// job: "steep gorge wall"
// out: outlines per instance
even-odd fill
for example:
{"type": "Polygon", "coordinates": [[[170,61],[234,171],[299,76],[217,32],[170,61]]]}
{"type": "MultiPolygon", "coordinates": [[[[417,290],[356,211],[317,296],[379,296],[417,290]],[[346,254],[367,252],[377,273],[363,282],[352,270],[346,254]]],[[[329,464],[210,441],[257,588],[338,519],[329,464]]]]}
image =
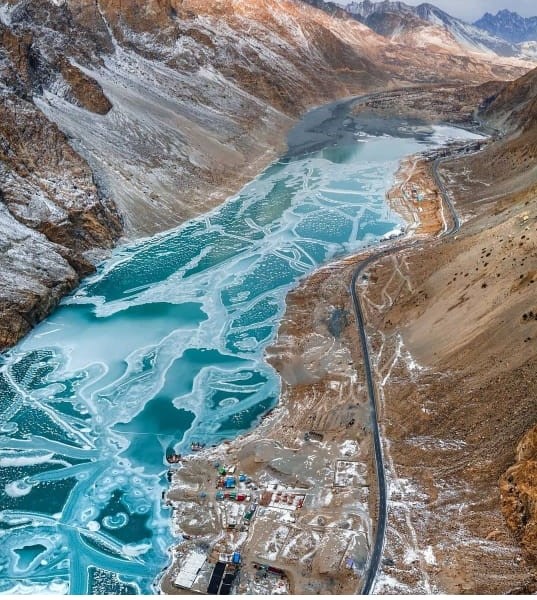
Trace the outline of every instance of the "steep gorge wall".
{"type": "MultiPolygon", "coordinates": [[[[55,68],[34,47],[31,33],[16,35],[0,23],[0,247],[0,349],[10,346],[51,311],[62,297],[76,286],[80,278],[94,270],[91,256],[96,250],[110,250],[121,233],[121,220],[113,204],[101,194],[95,185],[92,172],[86,162],[73,150],[64,134],[38,110],[31,97],[56,77],[55,68]]],[[[89,110],[107,111],[110,107],[98,84],[64,62],[56,65],[73,84],[68,88],[72,100],[89,110]]]]}
{"type": "Polygon", "coordinates": [[[130,237],[152,234],[174,226],[216,205],[259,171],[284,145],[285,132],[307,108],[333,99],[417,81],[481,81],[518,72],[524,67],[473,56],[455,56],[436,50],[418,56],[410,47],[394,44],[343,14],[330,15],[296,0],[62,0],[3,0],[0,4],[0,107],[2,114],[0,157],[1,210],[5,252],[0,260],[0,276],[8,283],[2,291],[0,349],[13,343],[56,305],[61,295],[75,287],[79,278],[92,270],[95,256],[112,246],[122,233],[130,237]]]}

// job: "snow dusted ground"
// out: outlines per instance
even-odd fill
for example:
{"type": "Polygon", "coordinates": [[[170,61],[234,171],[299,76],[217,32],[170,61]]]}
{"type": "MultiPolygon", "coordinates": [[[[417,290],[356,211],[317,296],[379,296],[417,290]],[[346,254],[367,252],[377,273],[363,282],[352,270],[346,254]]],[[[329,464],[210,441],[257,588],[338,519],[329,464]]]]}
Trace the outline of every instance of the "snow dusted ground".
{"type": "Polygon", "coordinates": [[[227,172],[243,168],[245,161],[245,145],[255,157],[268,152],[270,131],[285,126],[287,118],[226,81],[219,73],[209,68],[201,68],[195,73],[186,74],[116,46],[115,54],[105,58],[104,66],[96,70],[84,69],[86,73],[97,80],[115,107],[104,117],[75,107],[59,96],[48,92],[42,99],[36,99],[36,104],[72,138],[74,147],[86,157],[105,188],[109,191],[125,217],[126,231],[151,233],[177,224],[211,206],[215,201],[204,195],[196,185],[196,171],[227,172]],[[244,135],[244,125],[239,122],[248,114],[264,123],[258,137],[252,143],[241,139],[244,135]],[[195,99],[197,89],[205,90],[207,103],[195,99]]]}
{"type": "MultiPolygon", "coordinates": [[[[59,80],[34,99],[37,106],[69,136],[73,145],[89,162],[101,187],[114,199],[124,218],[126,235],[151,234],[171,227],[214,206],[256,173],[273,158],[275,148],[283,149],[284,134],[293,122],[292,118],[312,99],[347,95],[348,91],[336,81],[330,87],[330,82],[338,73],[327,69],[330,58],[318,51],[313,29],[337,25],[339,37],[361,49],[374,34],[358,23],[352,22],[347,28],[322,13],[304,7],[290,11],[291,5],[265,6],[233,5],[223,18],[213,15],[211,6],[193,2],[194,16],[179,15],[173,21],[157,22],[160,17],[155,11],[155,23],[144,29],[135,19],[127,25],[116,17],[105,3],[101,6],[99,27],[104,27],[112,47],[90,61],[73,58],[72,63],[101,86],[114,108],[103,116],[74,105],[59,80]],[[303,19],[311,16],[312,20],[305,29],[303,19]],[[158,23],[158,31],[151,29],[158,23]]],[[[45,40],[55,33],[45,31],[45,40]]]]}
{"type": "MultiPolygon", "coordinates": [[[[411,6],[401,2],[391,2],[373,3],[367,1],[348,3],[347,9],[367,22],[370,17],[385,13],[389,18],[397,15],[402,18],[399,24],[391,34],[392,39],[402,38],[406,35],[415,35],[416,39],[420,45],[426,44],[441,45],[445,47],[454,49],[458,45],[460,49],[464,49],[474,52],[511,57],[519,55],[519,51],[515,45],[480,28],[452,16],[432,5],[425,3],[419,6],[411,6]],[[416,17],[422,21],[421,27],[415,19],[416,17]],[[422,26],[429,23],[430,29],[422,26]]],[[[376,24],[372,23],[373,29],[376,24]]]]}

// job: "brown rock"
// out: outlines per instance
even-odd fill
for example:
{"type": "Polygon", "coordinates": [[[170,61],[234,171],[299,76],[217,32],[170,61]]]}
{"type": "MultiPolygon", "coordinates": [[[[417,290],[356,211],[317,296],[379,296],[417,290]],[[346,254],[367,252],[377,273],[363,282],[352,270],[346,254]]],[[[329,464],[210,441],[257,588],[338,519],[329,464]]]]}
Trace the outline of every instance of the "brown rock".
{"type": "Polygon", "coordinates": [[[500,480],[500,487],[502,511],[508,525],[518,538],[529,560],[536,562],[537,558],[537,425],[523,437],[517,448],[516,463],[506,471],[500,480]]]}
{"type": "Polygon", "coordinates": [[[113,106],[104,93],[100,85],[94,80],[86,75],[74,65],[70,64],[68,60],[63,57],[60,60],[60,71],[64,79],[71,86],[71,92],[79,105],[91,111],[101,115],[107,114],[113,106]]]}
{"type": "Polygon", "coordinates": [[[87,253],[112,247],[123,225],[108,195],[112,197],[122,215],[127,234],[149,234],[169,228],[215,205],[271,160],[294,119],[312,105],[381,88],[442,80],[477,83],[519,73],[524,66],[512,61],[476,55],[456,55],[433,46],[418,55],[410,45],[384,38],[339,11],[329,14],[298,1],[253,0],[249,2],[193,0],[69,0],[62,3],[7,0],[15,6],[9,26],[0,24],[0,224],[4,254],[0,258],[0,281],[12,282],[1,291],[6,321],[3,345],[10,343],[53,306],[59,296],[92,268],[87,253]],[[95,172],[75,152],[63,134],[34,106],[33,99],[82,150],[95,172]]]}
{"type": "Polygon", "coordinates": [[[9,94],[0,100],[0,350],[10,346],[28,332],[30,328],[50,313],[62,297],[78,284],[79,278],[93,272],[94,266],[87,253],[111,248],[121,232],[121,222],[113,205],[98,192],[88,165],[70,146],[65,135],[29,102],[9,94]]]}

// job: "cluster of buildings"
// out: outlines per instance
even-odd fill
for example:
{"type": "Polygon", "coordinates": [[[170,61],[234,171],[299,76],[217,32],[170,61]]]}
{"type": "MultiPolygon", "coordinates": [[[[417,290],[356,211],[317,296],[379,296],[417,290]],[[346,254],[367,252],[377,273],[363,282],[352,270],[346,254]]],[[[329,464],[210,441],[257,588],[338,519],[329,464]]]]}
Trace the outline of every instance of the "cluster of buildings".
{"type": "MultiPolygon", "coordinates": [[[[229,595],[233,587],[241,584],[241,570],[243,566],[241,547],[246,540],[249,528],[260,506],[279,505],[287,510],[296,510],[302,507],[304,495],[284,494],[280,491],[260,491],[256,483],[244,473],[237,473],[234,465],[222,465],[214,463],[217,474],[215,481],[214,502],[205,493],[199,494],[200,507],[204,505],[217,514],[223,535],[218,537],[213,544],[199,544],[190,534],[184,538],[189,542],[180,552],[179,568],[175,575],[173,583],[175,587],[195,593],[218,595],[229,595]]],[[[253,591],[259,593],[288,593],[289,589],[284,572],[268,564],[252,562],[250,571],[254,573],[253,591]]]]}
{"type": "Polygon", "coordinates": [[[308,443],[307,454],[299,455],[296,451],[265,441],[258,461],[253,453],[238,457],[230,453],[196,457],[183,461],[177,470],[173,467],[173,483],[166,499],[174,508],[175,530],[183,533],[184,541],[174,549],[174,563],[167,573],[166,584],[167,593],[184,589],[187,593],[220,595],[235,594],[302,594],[345,593],[355,591],[370,552],[368,510],[369,489],[364,461],[356,461],[357,445],[347,441],[330,445],[314,440],[308,443]],[[296,477],[298,471],[306,477],[296,477]],[[317,484],[310,485],[313,476],[317,484]]]}

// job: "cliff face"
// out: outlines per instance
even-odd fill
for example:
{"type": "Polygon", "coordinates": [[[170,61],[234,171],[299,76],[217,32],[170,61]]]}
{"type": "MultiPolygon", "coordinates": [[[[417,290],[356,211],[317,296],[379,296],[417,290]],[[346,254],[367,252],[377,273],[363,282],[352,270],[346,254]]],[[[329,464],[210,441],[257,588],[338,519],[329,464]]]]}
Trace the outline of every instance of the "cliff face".
{"type": "Polygon", "coordinates": [[[32,34],[17,35],[0,24],[0,336],[0,350],[11,345],[52,310],[62,296],[76,286],[80,277],[89,274],[94,268],[90,258],[93,251],[111,248],[121,232],[120,218],[113,205],[100,194],[95,185],[90,167],[72,148],[64,134],[38,110],[31,97],[65,73],[65,95],[88,110],[107,111],[110,107],[102,91],[94,81],[60,61],[44,57],[34,46],[32,34]]]}
{"type": "Polygon", "coordinates": [[[36,101],[38,107],[70,137],[75,148],[88,160],[102,188],[108,191],[124,217],[127,235],[150,234],[175,225],[215,204],[252,176],[282,144],[286,128],[307,108],[337,98],[417,81],[430,82],[442,80],[477,83],[498,77],[507,78],[521,73],[525,63],[441,47],[434,40],[417,54],[412,44],[387,40],[342,11],[329,14],[298,0],[218,0],[68,0],[60,1],[10,0],[4,7],[4,21],[21,36],[32,36],[32,45],[56,64],[64,53],[71,60],[60,62],[60,77],[42,84],[44,91],[36,101]],[[109,106],[89,83],[91,79],[99,85],[114,108],[103,116],[109,106]],[[91,104],[92,112],[83,110],[85,101],[91,104]]]}
{"type": "Polygon", "coordinates": [[[92,251],[110,248],[122,231],[129,236],[152,234],[174,226],[216,205],[259,171],[282,148],[285,132],[306,108],[337,98],[419,81],[478,82],[515,75],[525,68],[525,63],[438,48],[433,44],[418,55],[412,47],[382,37],[337,9],[331,14],[295,0],[5,0],[0,1],[0,109],[2,113],[0,159],[1,221],[8,249],[19,248],[2,256],[2,276],[11,283],[3,292],[1,348],[13,343],[91,268],[92,251]],[[23,253],[28,264],[13,257],[23,253]]]}
{"type": "Polygon", "coordinates": [[[537,124],[535,120],[537,113],[537,69],[533,69],[522,77],[508,84],[496,95],[492,97],[482,112],[483,116],[498,127],[502,127],[508,134],[519,133],[529,133],[537,137],[537,124]]]}
{"type": "Polygon", "coordinates": [[[508,525],[520,541],[528,559],[533,563],[537,562],[537,426],[527,433],[518,445],[516,456],[516,463],[507,470],[500,480],[500,487],[502,503],[502,511],[508,525]]]}
{"type": "Polygon", "coordinates": [[[453,48],[464,48],[468,51],[489,52],[502,56],[516,56],[521,53],[518,47],[504,39],[454,17],[441,10],[432,4],[424,3],[417,6],[411,6],[401,2],[382,1],[374,3],[367,0],[361,2],[352,2],[347,5],[347,9],[363,22],[382,35],[400,39],[408,36],[420,45],[420,40],[427,40],[430,45],[435,38],[438,44],[453,48]]]}
{"type": "Polygon", "coordinates": [[[515,12],[505,9],[497,12],[496,16],[488,12],[473,24],[478,27],[487,31],[493,35],[498,36],[513,43],[517,43],[537,40],[537,17],[524,18],[515,12]]]}
{"type": "Polygon", "coordinates": [[[174,226],[216,204],[257,172],[283,144],[285,130],[306,107],[369,88],[386,86],[389,78],[374,61],[375,50],[377,37],[358,22],[349,27],[321,12],[294,2],[180,2],[102,1],[36,2],[11,2],[4,12],[10,29],[22,36],[32,36],[32,46],[48,57],[61,56],[63,49],[71,61],[61,63],[61,78],[43,86],[44,90],[35,100],[38,107],[70,137],[75,148],[88,160],[102,189],[106,190],[120,208],[128,235],[150,234],[174,226]],[[97,83],[114,108],[105,114],[108,103],[82,77],[97,83]],[[92,111],[84,110],[81,99],[91,102],[92,111]]]}

